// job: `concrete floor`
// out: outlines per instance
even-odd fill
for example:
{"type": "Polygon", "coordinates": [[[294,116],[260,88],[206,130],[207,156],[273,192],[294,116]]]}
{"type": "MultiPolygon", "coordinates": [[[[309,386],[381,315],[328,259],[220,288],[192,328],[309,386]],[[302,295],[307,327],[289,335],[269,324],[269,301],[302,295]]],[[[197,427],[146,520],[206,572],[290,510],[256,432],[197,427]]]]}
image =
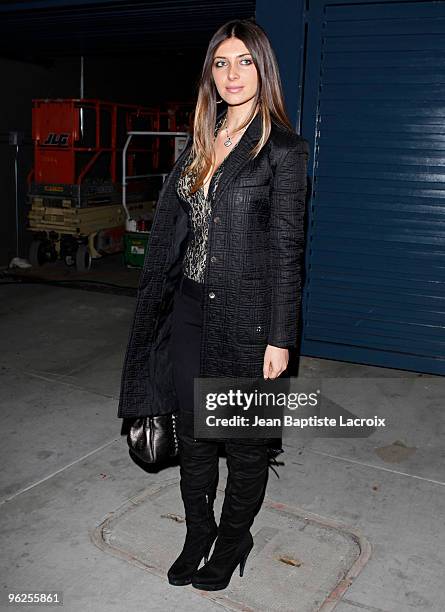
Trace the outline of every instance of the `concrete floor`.
{"type": "MultiPolygon", "coordinates": [[[[39,285],[0,285],[1,390],[0,395],[3,423],[1,497],[1,610],[7,609],[7,592],[63,590],[65,610],[129,612],[179,610],[207,611],[224,609],[223,605],[205,598],[192,587],[170,587],[166,580],[105,553],[92,543],[92,532],[108,515],[150,486],[179,476],[177,466],[152,475],[141,470],[129,458],[125,439],[120,437],[120,421],[116,416],[121,366],[135,300],[129,297],[39,285]]],[[[359,530],[372,546],[371,558],[336,608],[339,612],[380,611],[445,611],[443,584],[445,561],[444,378],[333,361],[302,358],[301,376],[332,378],[331,397],[359,416],[375,413],[387,419],[388,425],[367,438],[301,438],[296,431],[285,432],[285,465],[279,468],[280,479],[270,475],[267,496],[272,500],[294,505],[359,530]]],[[[224,475],[225,461],[221,457],[221,470],[224,475]]]]}

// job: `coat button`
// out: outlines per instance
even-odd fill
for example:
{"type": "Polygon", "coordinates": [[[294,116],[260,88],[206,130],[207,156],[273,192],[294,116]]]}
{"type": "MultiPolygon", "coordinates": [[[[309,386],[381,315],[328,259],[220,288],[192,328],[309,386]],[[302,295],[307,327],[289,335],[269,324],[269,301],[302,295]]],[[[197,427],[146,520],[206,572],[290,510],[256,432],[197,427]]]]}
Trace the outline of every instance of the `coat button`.
{"type": "Polygon", "coordinates": [[[210,263],[215,263],[217,260],[216,256],[212,256],[210,260],[212,262],[210,263]]]}
{"type": "Polygon", "coordinates": [[[216,216],[214,219],[214,223],[216,224],[220,223],[221,220],[219,216],[216,216]]]}
{"type": "Polygon", "coordinates": [[[214,292],[210,292],[209,294],[209,298],[211,299],[215,298],[215,294],[214,292]]]}
{"type": "Polygon", "coordinates": [[[258,334],[259,333],[262,331],[262,327],[261,325],[257,325],[255,330],[258,334]]]}

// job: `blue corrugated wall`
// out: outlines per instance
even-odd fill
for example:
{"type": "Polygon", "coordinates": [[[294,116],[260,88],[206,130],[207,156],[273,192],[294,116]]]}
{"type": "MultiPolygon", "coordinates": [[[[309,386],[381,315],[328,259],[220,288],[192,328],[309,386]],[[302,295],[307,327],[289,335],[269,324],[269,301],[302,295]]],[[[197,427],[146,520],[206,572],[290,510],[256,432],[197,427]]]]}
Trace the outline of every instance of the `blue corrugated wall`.
{"type": "Polygon", "coordinates": [[[314,186],[308,212],[306,263],[306,282],[304,287],[302,354],[418,371],[445,374],[445,2],[336,3],[311,0],[307,11],[295,11],[295,3],[275,3],[257,2],[257,19],[268,31],[280,62],[288,105],[292,104],[295,123],[309,141],[312,149],[309,172],[314,186]],[[295,26],[293,43],[285,43],[280,35],[280,20],[288,35],[292,19],[295,26]],[[306,30],[307,40],[301,38],[306,30]]]}

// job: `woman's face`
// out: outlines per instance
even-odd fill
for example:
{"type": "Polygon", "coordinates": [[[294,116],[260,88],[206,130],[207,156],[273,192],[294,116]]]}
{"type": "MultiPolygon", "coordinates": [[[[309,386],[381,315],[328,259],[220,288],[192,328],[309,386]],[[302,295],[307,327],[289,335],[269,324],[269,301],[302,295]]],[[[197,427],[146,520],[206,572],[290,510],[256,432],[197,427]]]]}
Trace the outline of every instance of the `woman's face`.
{"type": "Polygon", "coordinates": [[[212,69],[213,78],[218,92],[222,99],[230,105],[240,105],[249,102],[256,94],[258,83],[258,79],[257,70],[253,62],[252,57],[245,45],[240,39],[233,37],[225,40],[218,46],[214,54],[212,69]]]}

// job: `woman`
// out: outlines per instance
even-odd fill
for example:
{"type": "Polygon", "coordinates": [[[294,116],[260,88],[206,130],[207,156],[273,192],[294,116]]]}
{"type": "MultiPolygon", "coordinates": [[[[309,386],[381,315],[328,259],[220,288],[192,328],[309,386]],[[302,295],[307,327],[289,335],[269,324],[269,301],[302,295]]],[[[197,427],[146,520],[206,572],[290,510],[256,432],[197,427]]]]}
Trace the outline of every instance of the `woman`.
{"type": "Polygon", "coordinates": [[[193,438],[193,380],[197,377],[251,377],[278,378],[287,368],[290,348],[297,348],[301,290],[308,142],[294,132],[285,112],[277,62],[264,30],[250,20],[234,20],[222,26],[210,40],[202,72],[194,121],[193,142],[186,147],[167,179],[159,197],[148,250],[140,280],[136,310],[124,365],[118,417],[124,418],[170,413],[173,405],[179,409],[180,488],[185,510],[187,533],[182,552],[167,572],[170,585],[190,584],[204,590],[225,589],[239,563],[241,576],[253,542],[250,529],[263,501],[268,477],[268,452],[265,440],[225,440],[228,478],[219,526],[212,511],[218,480],[218,446],[216,441],[193,438]],[[226,109],[217,115],[218,102],[226,103],[226,109]]]}

